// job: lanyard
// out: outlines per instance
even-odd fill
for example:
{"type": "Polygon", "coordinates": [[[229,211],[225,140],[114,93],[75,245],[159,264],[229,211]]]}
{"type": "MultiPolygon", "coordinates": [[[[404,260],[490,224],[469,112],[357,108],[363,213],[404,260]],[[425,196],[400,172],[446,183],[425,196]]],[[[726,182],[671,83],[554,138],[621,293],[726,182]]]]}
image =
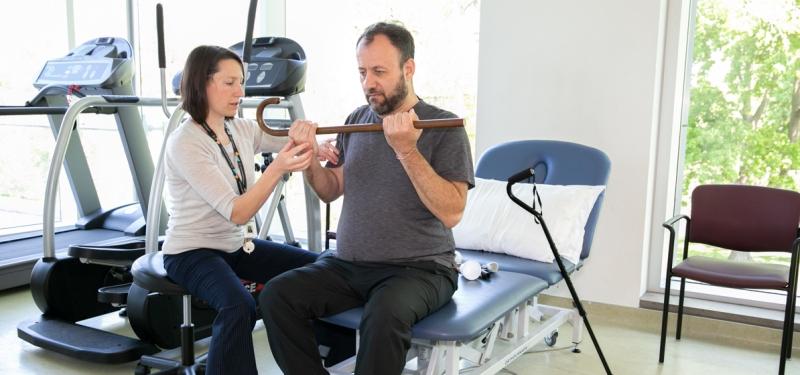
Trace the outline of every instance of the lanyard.
{"type": "Polygon", "coordinates": [[[235,155],[239,169],[242,173],[241,177],[237,172],[223,145],[216,135],[205,121],[201,125],[209,136],[216,142],[225,160],[230,168],[237,185],[238,190],[240,195],[246,193],[247,185],[246,177],[244,174],[244,168],[239,151],[234,141],[232,134],[227,126],[227,122],[223,124],[224,130],[230,141],[235,155]]]}

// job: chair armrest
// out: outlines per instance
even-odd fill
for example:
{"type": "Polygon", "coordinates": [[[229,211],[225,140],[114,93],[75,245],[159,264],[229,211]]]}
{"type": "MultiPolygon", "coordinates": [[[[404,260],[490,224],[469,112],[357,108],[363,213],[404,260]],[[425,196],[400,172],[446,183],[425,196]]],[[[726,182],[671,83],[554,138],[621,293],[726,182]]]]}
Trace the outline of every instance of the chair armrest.
{"type": "Polygon", "coordinates": [[[676,230],[675,224],[682,219],[686,219],[688,221],[689,217],[687,215],[683,214],[678,214],[664,222],[662,225],[665,228],[673,232],[676,230]]]}
{"type": "Polygon", "coordinates": [[[667,267],[668,273],[672,268],[673,260],[674,248],[676,237],[676,225],[679,220],[685,219],[687,223],[685,228],[686,230],[687,240],[684,244],[684,250],[683,259],[686,259],[688,252],[688,224],[690,220],[688,216],[683,214],[679,214],[671,218],[663,223],[662,226],[669,231],[669,241],[668,254],[667,267]]]}

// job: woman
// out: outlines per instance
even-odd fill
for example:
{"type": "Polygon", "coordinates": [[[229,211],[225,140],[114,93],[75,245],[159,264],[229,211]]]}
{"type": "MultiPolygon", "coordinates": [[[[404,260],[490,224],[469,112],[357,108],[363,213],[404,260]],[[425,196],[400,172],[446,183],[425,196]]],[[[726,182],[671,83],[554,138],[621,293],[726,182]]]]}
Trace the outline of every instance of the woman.
{"type": "Polygon", "coordinates": [[[261,132],[253,121],[234,118],[243,92],[243,65],[239,57],[228,49],[214,46],[199,46],[190,53],[184,69],[181,89],[184,109],[192,117],[178,128],[170,138],[166,151],[166,184],[170,215],[164,246],[164,265],[170,278],[188,290],[192,295],[208,302],[218,312],[212,327],[212,336],[206,368],[208,374],[248,374],[257,372],[251,333],[256,319],[255,301],[242,284],[240,278],[262,283],[283,272],[312,262],[317,258],[314,253],[288,246],[252,238],[255,233],[253,217],[268,198],[279,180],[286,173],[305,169],[315,159],[309,144],[297,145],[287,139],[275,138],[261,132]],[[262,152],[279,152],[258,180],[254,178],[253,155],[262,152]]]}

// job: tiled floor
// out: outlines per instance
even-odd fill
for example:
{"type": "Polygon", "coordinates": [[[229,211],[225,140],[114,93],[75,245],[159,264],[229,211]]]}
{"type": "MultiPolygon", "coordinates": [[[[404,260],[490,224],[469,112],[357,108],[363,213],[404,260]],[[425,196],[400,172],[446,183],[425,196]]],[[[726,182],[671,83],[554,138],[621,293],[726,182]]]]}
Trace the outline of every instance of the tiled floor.
{"type": "MultiPolygon", "coordinates": [[[[766,374],[777,373],[778,361],[777,346],[749,341],[728,340],[721,344],[712,341],[716,331],[737,332],[737,336],[752,337],[758,341],[776,337],[777,331],[759,328],[737,326],[687,318],[686,324],[707,329],[705,333],[696,335],[689,331],[680,342],[668,338],[666,364],[657,364],[658,346],[658,312],[645,310],[608,307],[590,304],[587,308],[596,334],[615,374],[707,374],[716,373],[729,375],[742,374],[766,374]]],[[[79,361],[40,349],[17,338],[16,327],[20,321],[34,317],[39,313],[26,287],[0,292],[0,374],[132,374],[136,362],[119,365],[99,365],[79,361]]],[[[581,354],[572,354],[567,346],[571,334],[569,326],[564,326],[555,347],[564,349],[523,355],[501,373],[518,374],[602,374],[602,368],[587,333],[584,337],[581,354]]],[[[263,325],[259,322],[254,333],[259,371],[262,374],[280,374],[269,352],[263,325]]],[[[89,323],[130,335],[126,322],[112,314],[89,323]]],[[[789,361],[786,374],[800,374],[800,362],[789,361]]],[[[543,345],[535,349],[547,349],[543,345]]]]}

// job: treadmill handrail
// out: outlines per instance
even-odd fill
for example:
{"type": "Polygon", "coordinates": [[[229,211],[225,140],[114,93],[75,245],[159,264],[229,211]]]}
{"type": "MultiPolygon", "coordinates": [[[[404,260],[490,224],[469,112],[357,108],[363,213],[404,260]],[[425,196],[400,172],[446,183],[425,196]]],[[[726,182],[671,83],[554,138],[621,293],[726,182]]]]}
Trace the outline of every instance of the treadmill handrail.
{"type": "MultiPolygon", "coordinates": [[[[167,127],[165,130],[157,164],[155,168],[148,204],[151,208],[148,212],[146,219],[146,224],[148,228],[160,228],[160,212],[163,202],[163,193],[165,177],[165,155],[169,137],[184,117],[185,112],[182,108],[182,103],[180,103],[171,114],[167,127]]],[[[146,230],[145,235],[145,254],[157,252],[159,232],[156,230],[146,230]]]]}
{"type": "Polygon", "coordinates": [[[73,124],[77,125],[76,120],[78,116],[84,109],[94,105],[106,102],[103,97],[95,96],[80,99],[67,109],[60,127],[51,159],[45,191],[45,197],[43,213],[43,254],[45,258],[55,258],[55,206],[56,196],[60,174],[65,159],[67,146],[71,137],[73,124]]]}
{"type": "Polygon", "coordinates": [[[73,95],[81,97],[87,96],[79,90],[74,90],[69,87],[71,86],[60,84],[47,84],[39,90],[34,98],[26,102],[26,105],[31,106],[38,106],[39,103],[44,101],[46,96],[61,95],[73,95]]]}
{"type": "MultiPolygon", "coordinates": [[[[68,107],[48,107],[26,106],[0,106],[0,116],[16,116],[39,115],[60,115],[66,113],[68,107]]],[[[96,107],[89,107],[84,110],[84,113],[100,113],[100,108],[96,107]]]]}
{"type": "MultiPolygon", "coordinates": [[[[76,101],[68,107],[60,125],[49,167],[48,176],[45,189],[45,199],[43,211],[43,228],[42,232],[43,248],[43,255],[46,259],[55,257],[55,203],[59,185],[60,175],[69,142],[72,135],[73,126],[77,128],[77,117],[85,110],[90,107],[152,106],[160,106],[162,102],[161,98],[140,98],[136,101],[115,102],[115,96],[107,95],[103,96],[87,96],[76,101]]],[[[170,99],[171,102],[177,103],[177,99],[170,99]]]]}

